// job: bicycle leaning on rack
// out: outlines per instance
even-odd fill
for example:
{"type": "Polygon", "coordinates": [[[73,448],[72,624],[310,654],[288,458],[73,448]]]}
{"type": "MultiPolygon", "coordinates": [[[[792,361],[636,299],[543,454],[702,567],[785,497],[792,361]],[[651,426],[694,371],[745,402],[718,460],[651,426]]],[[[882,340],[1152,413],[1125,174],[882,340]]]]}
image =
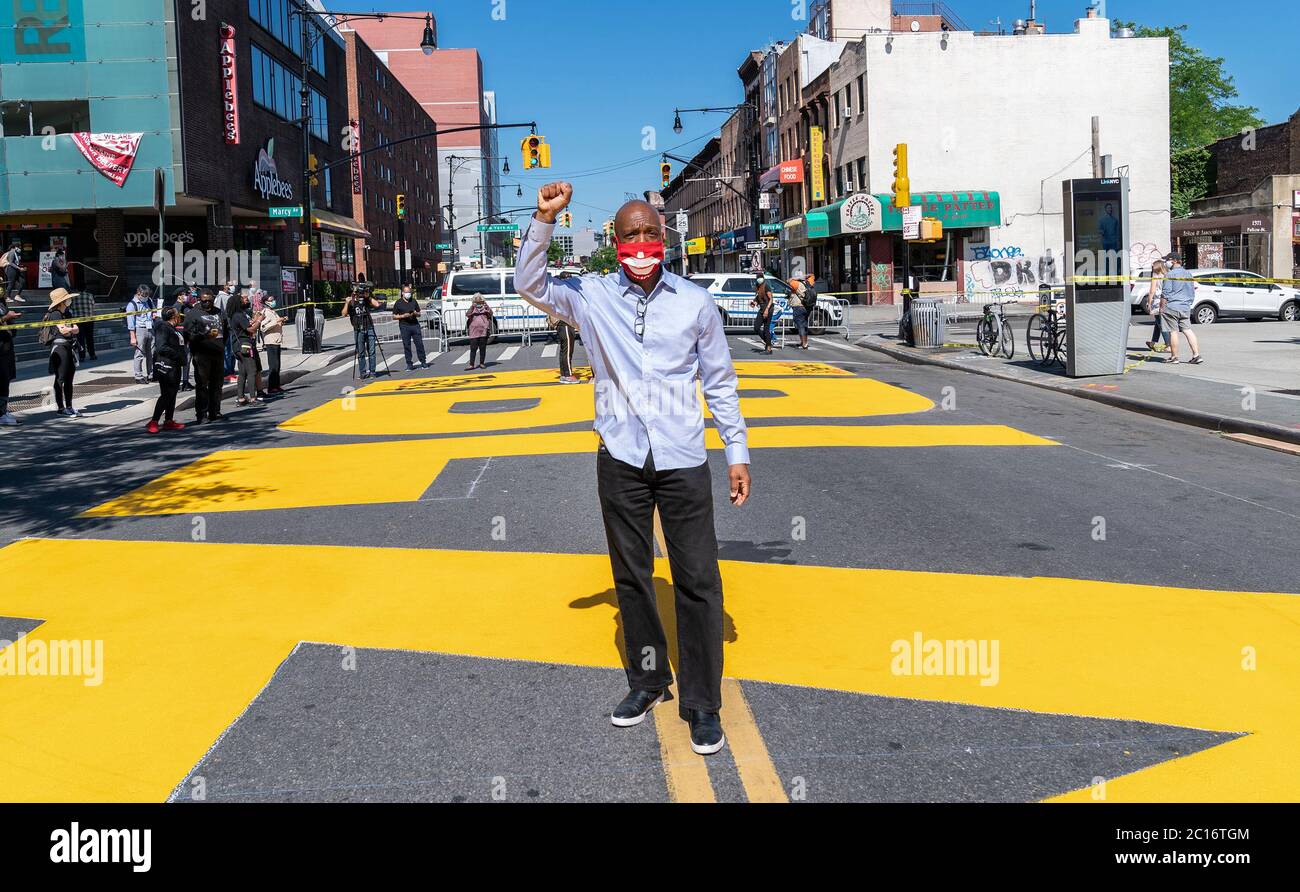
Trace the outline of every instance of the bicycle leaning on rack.
{"type": "Polygon", "coordinates": [[[1054,362],[1062,365],[1066,365],[1066,326],[1064,320],[1057,310],[1054,302],[1047,302],[1039,305],[1038,310],[1030,319],[1027,328],[1027,347],[1030,357],[1041,366],[1046,367],[1054,362]]]}
{"type": "Polygon", "coordinates": [[[977,326],[976,333],[977,344],[982,354],[995,357],[1001,355],[1009,359],[1013,358],[1015,351],[1014,335],[1010,324],[1005,315],[1002,303],[984,305],[983,310],[984,314],[977,326]]]}

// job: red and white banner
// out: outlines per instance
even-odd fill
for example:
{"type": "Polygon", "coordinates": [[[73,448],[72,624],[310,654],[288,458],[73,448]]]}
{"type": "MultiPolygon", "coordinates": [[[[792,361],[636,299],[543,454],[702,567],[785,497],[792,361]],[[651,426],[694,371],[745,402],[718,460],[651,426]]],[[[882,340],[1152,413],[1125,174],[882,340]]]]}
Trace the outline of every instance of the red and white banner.
{"type": "MultiPolygon", "coordinates": [[[[361,156],[353,157],[351,167],[352,191],[354,195],[362,195],[363,172],[361,156]]],[[[356,153],[360,151],[360,122],[353,119],[350,123],[351,129],[343,149],[350,153],[356,153]]]]}
{"type": "Polygon", "coordinates": [[[85,157],[90,161],[93,166],[120,187],[124,184],[130,172],[142,138],[143,133],[72,133],[71,138],[85,157]]]}
{"type": "Polygon", "coordinates": [[[223,130],[226,144],[233,145],[240,144],[240,135],[235,30],[233,26],[223,23],[221,29],[220,59],[222,82],[223,116],[223,130]]]}

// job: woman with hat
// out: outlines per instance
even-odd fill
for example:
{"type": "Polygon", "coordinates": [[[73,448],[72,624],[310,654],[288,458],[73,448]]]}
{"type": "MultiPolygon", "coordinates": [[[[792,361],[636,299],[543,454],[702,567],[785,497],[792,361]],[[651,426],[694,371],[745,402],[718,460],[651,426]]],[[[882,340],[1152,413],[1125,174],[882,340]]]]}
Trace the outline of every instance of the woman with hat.
{"type": "Polygon", "coordinates": [[[73,379],[76,367],[75,342],[79,330],[77,325],[63,322],[72,316],[69,305],[77,295],[71,294],[63,287],[51,290],[49,307],[43,321],[50,324],[44,331],[44,340],[51,348],[48,370],[54,375],[54,391],[59,414],[68,417],[80,417],[81,413],[72,406],[73,392],[73,379]]]}
{"type": "Polygon", "coordinates": [[[493,312],[481,292],[473,295],[471,306],[467,313],[467,333],[470,340],[470,363],[466,370],[486,367],[486,347],[491,327],[493,312]],[[475,355],[479,358],[476,365],[475,355]]]}

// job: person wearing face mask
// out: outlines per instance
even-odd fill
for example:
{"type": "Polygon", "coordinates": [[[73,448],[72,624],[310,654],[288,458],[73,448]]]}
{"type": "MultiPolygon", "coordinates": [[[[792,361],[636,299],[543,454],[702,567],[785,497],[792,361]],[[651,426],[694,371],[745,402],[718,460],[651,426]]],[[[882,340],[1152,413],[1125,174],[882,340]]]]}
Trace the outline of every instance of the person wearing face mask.
{"type": "Polygon", "coordinates": [[[703,415],[696,393],[697,378],[726,452],[731,504],[743,505],[751,490],[746,426],[739,407],[736,373],[716,305],[707,290],[664,269],[663,225],[659,212],[646,201],[629,201],[617,213],[614,226],[620,270],[603,277],[550,278],[545,267],[557,215],[569,205],[574,190],[569,183],[550,183],[539,190],[536,211],[519,249],[515,279],[518,294],[534,306],[581,329],[596,384],[597,484],[625,644],[629,692],[611,713],[611,723],[622,728],[639,724],[658,701],[672,699],[667,640],[655,601],[653,540],[654,514],[658,508],[674,582],[679,652],[679,714],[689,724],[692,749],[702,755],[718,752],[726,744],[719,715],[721,704],[723,599],[703,415]]]}
{"type": "Polygon", "coordinates": [[[194,369],[196,424],[225,420],[220,410],[224,377],[225,338],[223,314],[216,306],[213,294],[205,290],[199,294],[199,302],[186,312],[184,323],[185,334],[189,341],[194,369]]]}
{"type": "Polygon", "coordinates": [[[260,328],[262,342],[266,353],[268,374],[267,383],[267,395],[277,395],[283,393],[281,382],[281,354],[283,342],[283,332],[284,318],[276,311],[277,301],[273,295],[266,295],[263,301],[260,328]]]}
{"type": "Polygon", "coordinates": [[[407,285],[402,288],[400,299],[395,302],[392,309],[395,318],[399,325],[407,371],[415,371],[415,364],[412,350],[413,346],[421,368],[429,368],[419,319],[421,309],[419,303],[414,297],[411,286],[407,285]]]}
{"type": "Polygon", "coordinates": [[[185,425],[174,420],[175,406],[181,378],[181,368],[184,362],[184,345],[177,327],[183,323],[183,318],[173,306],[162,309],[160,318],[153,323],[152,347],[153,351],[153,375],[160,388],[160,395],[155,405],[151,419],[146,429],[151,434],[157,434],[161,430],[183,430],[185,425]]]}

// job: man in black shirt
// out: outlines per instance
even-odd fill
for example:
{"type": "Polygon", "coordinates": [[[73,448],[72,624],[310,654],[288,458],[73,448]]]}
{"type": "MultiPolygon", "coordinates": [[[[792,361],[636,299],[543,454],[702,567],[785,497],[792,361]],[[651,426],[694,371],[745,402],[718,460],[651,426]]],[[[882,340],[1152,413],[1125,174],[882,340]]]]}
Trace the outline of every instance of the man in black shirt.
{"type": "Polygon", "coordinates": [[[393,306],[394,317],[399,323],[399,330],[401,334],[407,371],[415,370],[412,353],[412,342],[414,344],[421,368],[428,368],[425,349],[419,318],[421,310],[418,302],[414,297],[410,286],[404,286],[400,297],[393,306]]]}
{"type": "Polygon", "coordinates": [[[223,330],[223,315],[216,307],[211,291],[203,291],[200,296],[199,303],[188,310],[185,315],[184,330],[189,343],[193,361],[196,391],[195,398],[196,424],[223,419],[220,409],[224,376],[225,340],[223,330]]]}

